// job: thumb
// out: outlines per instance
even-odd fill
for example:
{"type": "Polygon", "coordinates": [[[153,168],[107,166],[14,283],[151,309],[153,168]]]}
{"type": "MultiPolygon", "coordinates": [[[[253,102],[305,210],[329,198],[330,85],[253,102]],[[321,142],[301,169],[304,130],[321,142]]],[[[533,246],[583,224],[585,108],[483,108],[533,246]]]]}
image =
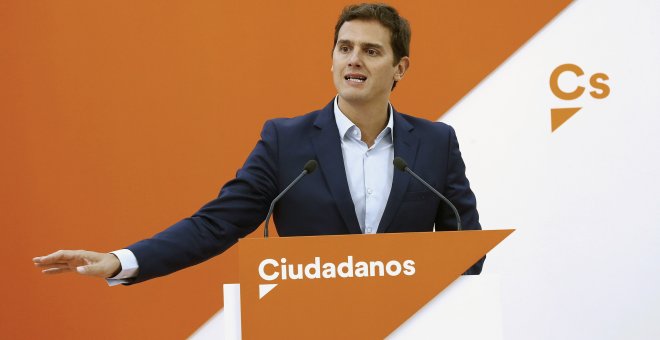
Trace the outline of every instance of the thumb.
{"type": "Polygon", "coordinates": [[[107,278],[117,275],[121,270],[121,264],[116,255],[108,253],[104,254],[88,252],[83,265],[75,267],[77,272],[82,275],[107,278]]]}
{"type": "Polygon", "coordinates": [[[82,275],[93,276],[99,276],[102,274],[103,270],[101,265],[97,264],[91,264],[87,265],[81,266],[76,267],[76,271],[80,274],[82,275]]]}
{"type": "Polygon", "coordinates": [[[93,272],[93,266],[95,265],[87,265],[85,266],[80,266],[76,267],[76,271],[80,274],[85,275],[91,275],[92,270],[93,272]]]}

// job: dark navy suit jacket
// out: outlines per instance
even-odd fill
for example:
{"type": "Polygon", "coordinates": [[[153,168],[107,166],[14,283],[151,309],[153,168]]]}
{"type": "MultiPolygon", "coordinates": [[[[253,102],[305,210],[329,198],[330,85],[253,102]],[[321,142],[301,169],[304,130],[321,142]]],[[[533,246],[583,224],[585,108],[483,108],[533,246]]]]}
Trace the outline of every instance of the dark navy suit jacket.
{"type": "MultiPolygon", "coordinates": [[[[264,220],[271,202],[301,171],[307,160],[318,160],[319,169],[306,176],[279,201],[274,212],[274,220],[279,236],[295,236],[349,234],[361,233],[347,181],[340,142],[340,137],[334,117],[334,107],[331,101],[325,108],[294,118],[269,120],[265,123],[260,140],[236,176],[223,187],[218,197],[207,204],[191,217],[183,220],[151,238],[136,243],[128,247],[138,259],[139,275],[130,283],[135,283],[171,273],[206,260],[221,253],[258,227],[264,220]]],[[[446,124],[413,117],[394,111],[393,123],[394,155],[406,160],[410,168],[453,202],[459,212],[465,229],[480,229],[475,197],[470,188],[454,130],[446,124]]],[[[454,230],[456,223],[452,211],[435,195],[408,174],[395,170],[390,196],[378,228],[378,233],[427,231],[438,230],[454,230]]],[[[467,274],[480,274],[483,259],[468,270],[467,274]]]]}

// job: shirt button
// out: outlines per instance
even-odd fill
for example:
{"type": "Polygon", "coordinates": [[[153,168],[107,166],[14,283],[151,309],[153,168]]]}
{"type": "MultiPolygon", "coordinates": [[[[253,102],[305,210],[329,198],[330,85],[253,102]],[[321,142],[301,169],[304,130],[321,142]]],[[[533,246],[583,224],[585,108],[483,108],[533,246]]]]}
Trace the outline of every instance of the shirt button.
{"type": "Polygon", "coordinates": [[[373,192],[374,191],[370,188],[367,189],[367,194],[371,195],[373,192]]]}
{"type": "Polygon", "coordinates": [[[371,233],[371,228],[367,228],[366,231],[367,233],[371,233]]]}

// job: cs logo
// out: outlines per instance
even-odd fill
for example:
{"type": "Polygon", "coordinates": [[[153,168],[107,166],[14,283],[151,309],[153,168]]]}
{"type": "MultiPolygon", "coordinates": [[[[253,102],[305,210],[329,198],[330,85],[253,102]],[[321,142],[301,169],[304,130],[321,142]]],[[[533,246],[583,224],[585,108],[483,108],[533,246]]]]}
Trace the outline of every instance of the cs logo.
{"type": "MultiPolygon", "coordinates": [[[[584,95],[586,88],[580,84],[571,91],[559,88],[559,77],[565,73],[570,73],[579,80],[585,75],[583,70],[578,66],[574,64],[563,64],[554,69],[549,80],[551,91],[557,98],[568,101],[577,99],[584,95]]],[[[605,99],[610,93],[610,87],[605,81],[610,79],[605,73],[595,73],[589,77],[589,82],[590,90],[589,95],[595,99],[605,99]]],[[[569,107],[567,108],[551,108],[551,129],[553,132],[570,118],[583,107],[569,107]]]]}

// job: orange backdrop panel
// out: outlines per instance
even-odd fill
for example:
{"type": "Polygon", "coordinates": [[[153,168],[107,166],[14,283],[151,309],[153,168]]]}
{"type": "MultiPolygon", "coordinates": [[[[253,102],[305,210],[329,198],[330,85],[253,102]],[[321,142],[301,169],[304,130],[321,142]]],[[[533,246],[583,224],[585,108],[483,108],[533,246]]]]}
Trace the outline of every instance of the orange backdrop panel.
{"type": "MultiPolygon", "coordinates": [[[[0,177],[3,274],[0,282],[4,307],[0,311],[0,338],[88,338],[92,336],[142,338],[180,338],[190,335],[222,306],[221,282],[237,281],[235,250],[211,261],[172,276],[130,287],[108,288],[102,281],[68,275],[43,277],[31,264],[31,258],[62,248],[110,251],[151,235],[190,214],[217,194],[222,184],[231,178],[255,143],[263,123],[267,118],[298,115],[324,106],[335,94],[330,74],[333,26],[344,1],[265,1],[261,2],[219,1],[168,2],[156,1],[37,1],[5,0],[0,3],[0,146],[1,156],[0,177]]],[[[395,1],[391,2],[413,23],[412,68],[393,96],[393,104],[400,110],[435,120],[550,20],[569,2],[506,1],[490,2],[395,1]]]]}

